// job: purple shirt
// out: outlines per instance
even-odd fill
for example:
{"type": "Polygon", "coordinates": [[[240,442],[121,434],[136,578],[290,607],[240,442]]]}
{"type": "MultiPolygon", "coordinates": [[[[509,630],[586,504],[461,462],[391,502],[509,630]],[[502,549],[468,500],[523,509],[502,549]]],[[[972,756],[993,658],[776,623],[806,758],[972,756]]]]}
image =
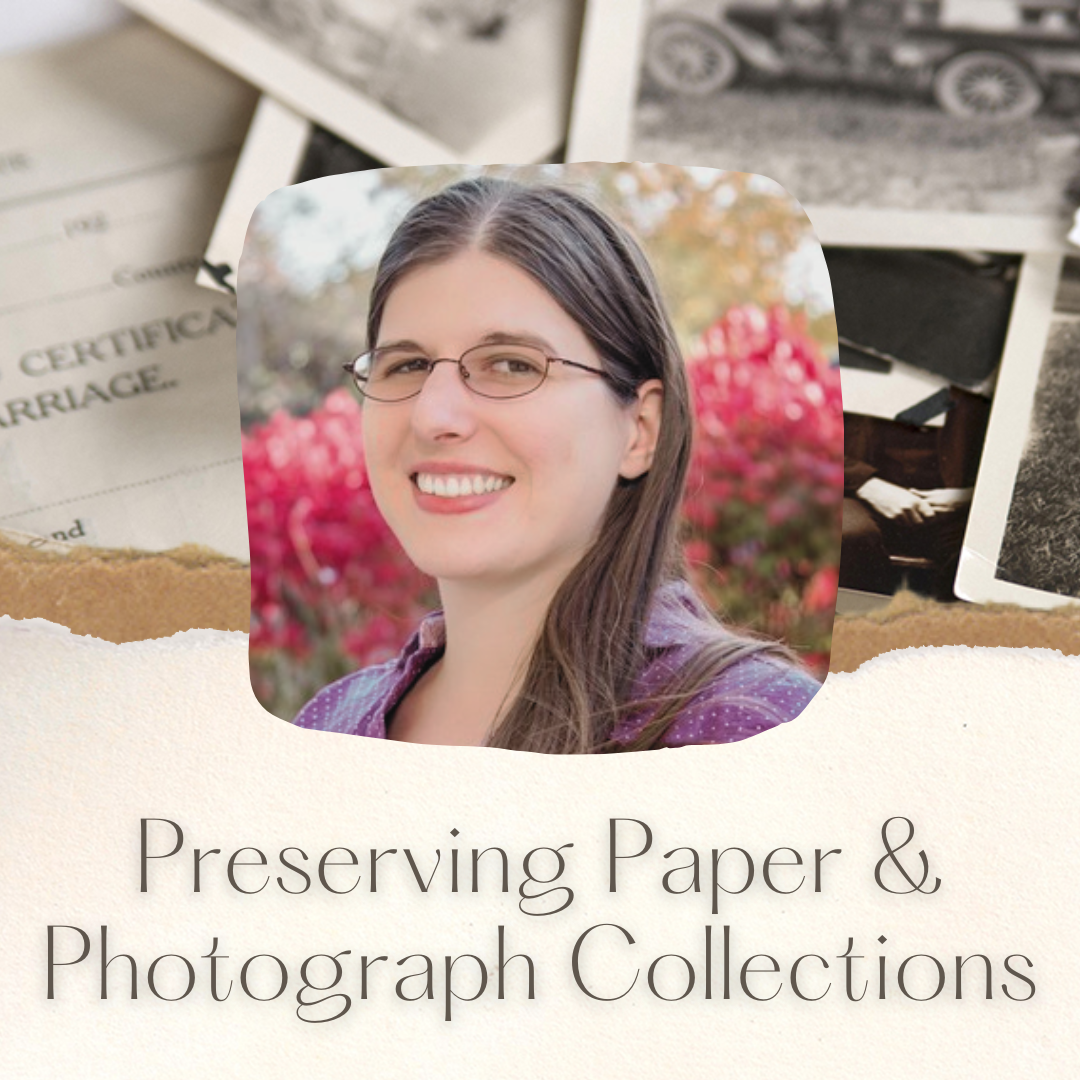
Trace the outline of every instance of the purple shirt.
{"type": "MultiPolygon", "coordinates": [[[[747,656],[723,671],[688,703],[668,728],[659,744],[666,747],[739,741],[798,716],[821,686],[802,670],[767,653],[747,656]]],[[[388,716],[429,667],[442,656],[445,645],[445,624],[440,612],[427,617],[396,659],[352,673],[323,689],[303,707],[294,722],[301,727],[386,739],[388,716]]],[[[645,700],[660,691],[707,640],[715,639],[716,627],[702,621],[700,601],[685,582],[672,582],[659,589],[645,632],[646,664],[635,686],[635,699],[645,700]]],[[[652,712],[645,708],[622,719],[612,735],[620,743],[630,742],[646,724],[652,712]]]]}

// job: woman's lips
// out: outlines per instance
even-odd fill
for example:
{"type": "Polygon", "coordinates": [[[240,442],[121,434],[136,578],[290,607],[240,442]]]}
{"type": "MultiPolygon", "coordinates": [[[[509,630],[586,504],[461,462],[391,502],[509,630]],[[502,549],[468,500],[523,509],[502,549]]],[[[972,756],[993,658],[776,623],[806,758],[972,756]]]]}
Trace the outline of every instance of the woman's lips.
{"type": "Polygon", "coordinates": [[[438,513],[462,513],[479,509],[498,499],[502,492],[514,483],[513,477],[492,473],[427,471],[423,470],[411,475],[415,498],[421,509],[438,513]]]}

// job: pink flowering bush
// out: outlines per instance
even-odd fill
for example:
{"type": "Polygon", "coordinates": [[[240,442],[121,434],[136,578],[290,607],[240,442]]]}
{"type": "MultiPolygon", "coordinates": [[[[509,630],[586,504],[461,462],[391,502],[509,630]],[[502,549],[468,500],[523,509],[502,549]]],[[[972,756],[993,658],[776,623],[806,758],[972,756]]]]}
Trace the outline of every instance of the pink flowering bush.
{"type": "Polygon", "coordinates": [[[251,635],[252,679],[257,696],[273,712],[290,717],[318,688],[349,671],[393,656],[422,617],[438,603],[434,585],[407,558],[375,506],[363,462],[361,443],[361,408],[350,392],[343,389],[329,393],[322,407],[299,419],[281,411],[245,436],[243,446],[252,575],[251,635]]]}
{"type": "MultiPolygon", "coordinates": [[[[838,371],[829,368],[799,322],[780,308],[768,313],[740,306],[709,329],[689,366],[698,429],[686,503],[686,555],[699,588],[728,620],[789,642],[824,676],[836,590],[842,486],[842,422],[838,371]]],[[[251,668],[254,691],[270,711],[290,718],[315,691],[344,673],[392,657],[438,599],[433,583],[409,562],[377,510],[368,483],[361,450],[362,410],[351,393],[340,389],[329,394],[320,408],[299,419],[281,411],[245,435],[243,446],[252,569],[251,668]]]]}
{"type": "Polygon", "coordinates": [[[839,370],[825,365],[819,347],[807,336],[800,320],[779,307],[767,313],[754,306],[733,308],[704,334],[700,347],[690,359],[689,371],[698,428],[684,511],[687,523],[686,555],[698,586],[721,614],[731,622],[789,642],[822,677],[827,667],[838,574],[843,475],[843,426],[839,370]]]}

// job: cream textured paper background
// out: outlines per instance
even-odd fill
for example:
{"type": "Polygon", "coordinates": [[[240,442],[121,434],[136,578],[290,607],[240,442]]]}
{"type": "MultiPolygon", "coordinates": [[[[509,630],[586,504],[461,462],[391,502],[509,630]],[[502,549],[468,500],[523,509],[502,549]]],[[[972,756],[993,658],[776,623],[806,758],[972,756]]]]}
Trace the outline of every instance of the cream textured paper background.
{"type": "MultiPolygon", "coordinates": [[[[293,729],[262,712],[248,686],[245,636],[196,630],[171,639],[114,646],[46,624],[4,621],[0,806],[6,848],[0,894],[6,933],[0,1076],[536,1076],[1059,1077],[1075,1075],[1079,990],[1071,947],[1080,869],[1075,857],[1080,661],[1036,650],[925,649],[877,658],[855,675],[833,675],[801,719],[744,743],[621,757],[552,759],[504,752],[403,746],[293,729]],[[202,959],[215,935],[233,967],[254,953],[273,952],[293,968],[314,952],[390,955],[372,970],[369,997],[335,1022],[313,1026],[295,1018],[294,985],[277,1002],[209,1001],[202,959]],[[759,858],[774,847],[844,849],[824,862],[822,891],[777,895],[755,883],[711,916],[707,894],[663,894],[664,852],[681,845],[747,848],[759,858]],[[347,896],[232,893],[219,858],[204,861],[204,892],[190,894],[191,848],[234,850],[249,844],[269,853],[296,844],[314,857],[338,844],[360,853],[362,884],[347,896]],[[393,997],[396,958],[423,951],[440,958],[475,951],[494,966],[496,926],[502,923],[510,951],[530,953],[537,965],[537,999],[525,1001],[523,971],[508,968],[506,1001],[455,1002],[453,1022],[442,1021],[442,1001],[407,1003],[393,997]],[[703,926],[731,924],[735,957],[770,952],[785,967],[802,952],[825,955],[836,983],[821,1002],[799,1002],[786,987],[772,1003],[720,998],[718,949],[713,1001],[700,996],[703,926]],[[577,934],[599,922],[621,923],[637,940],[587,952],[592,979],[613,994],[660,953],[683,953],[698,967],[699,987],[682,1002],[656,1001],[643,982],[618,1003],[590,1002],[572,983],[568,957],[577,934]],[[511,856],[510,892],[449,893],[444,862],[427,896],[419,894],[404,863],[384,859],[378,895],[367,893],[367,848],[410,847],[424,872],[455,842],[462,851],[500,843],[511,856]],[[924,848],[943,885],[936,895],[890,896],[872,883],[884,819],[910,817],[917,832],[905,855],[924,848]],[[531,847],[572,843],[563,883],[577,894],[568,911],[533,919],[516,910],[521,857],[531,847]],[[45,928],[50,922],[83,926],[96,942],[89,961],[58,973],[58,1001],[45,1001],[45,928]],[[653,852],[622,865],[618,895],[606,892],[607,820],[613,816],[641,818],[656,832],[653,852]],[[143,816],[176,819],[187,832],[185,852],[151,867],[150,893],[138,893],[138,828],[143,816]],[[154,1000],[145,989],[145,966],[171,951],[192,957],[199,981],[190,999],[173,1004],[154,1000]],[[896,963],[914,953],[933,953],[946,964],[948,990],[932,1002],[905,1001],[895,988],[896,963]],[[890,998],[846,1001],[840,960],[849,935],[872,977],[879,951],[889,956],[890,998]],[[123,965],[114,967],[109,1001],[97,1001],[96,927],[108,923],[110,951],[133,953],[140,962],[140,1000],[127,1001],[123,965]],[[952,956],[982,952],[995,962],[995,999],[982,1001],[977,971],[959,1003],[951,995],[952,956]],[[1013,1003],[1001,995],[1002,959],[1013,952],[1033,958],[1033,1000],[1013,1003]]],[[[821,968],[806,966],[810,990],[821,968]]]]}

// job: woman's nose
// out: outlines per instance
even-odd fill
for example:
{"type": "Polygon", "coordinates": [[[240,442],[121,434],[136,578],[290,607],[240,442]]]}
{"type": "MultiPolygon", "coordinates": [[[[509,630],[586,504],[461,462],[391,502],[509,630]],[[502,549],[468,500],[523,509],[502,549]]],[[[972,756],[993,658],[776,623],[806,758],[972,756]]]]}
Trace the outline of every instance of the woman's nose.
{"type": "Polygon", "coordinates": [[[475,397],[464,384],[459,365],[450,361],[434,365],[419,394],[413,399],[412,426],[419,437],[432,441],[447,441],[467,438],[476,429],[475,397]]]}

